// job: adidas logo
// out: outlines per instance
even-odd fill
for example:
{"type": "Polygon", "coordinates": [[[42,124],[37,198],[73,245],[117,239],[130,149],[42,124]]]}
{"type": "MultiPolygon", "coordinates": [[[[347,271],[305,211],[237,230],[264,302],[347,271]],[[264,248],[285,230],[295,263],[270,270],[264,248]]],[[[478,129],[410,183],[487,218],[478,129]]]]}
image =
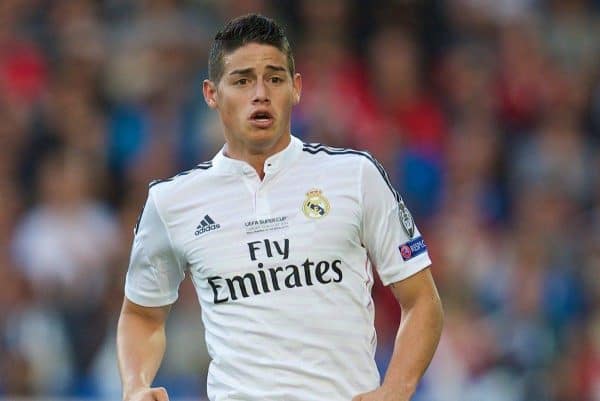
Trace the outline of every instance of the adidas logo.
{"type": "Polygon", "coordinates": [[[212,231],[220,228],[220,224],[215,223],[213,219],[208,215],[205,215],[196,229],[195,234],[197,236],[201,235],[210,231],[212,231]]]}

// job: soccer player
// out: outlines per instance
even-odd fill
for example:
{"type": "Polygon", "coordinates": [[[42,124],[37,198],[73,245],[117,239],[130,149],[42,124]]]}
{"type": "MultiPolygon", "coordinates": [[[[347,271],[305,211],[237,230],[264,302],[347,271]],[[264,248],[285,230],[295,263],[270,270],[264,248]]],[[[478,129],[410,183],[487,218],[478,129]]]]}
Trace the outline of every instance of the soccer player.
{"type": "Polygon", "coordinates": [[[165,388],[151,388],[165,349],[165,320],[186,270],[193,280],[201,306],[207,347],[211,358],[206,390],[211,401],[409,401],[437,346],[442,326],[442,306],[429,270],[430,261],[424,241],[404,203],[379,163],[366,152],[303,143],[290,134],[291,109],[300,101],[301,76],[295,72],[293,56],[283,31],[273,20],[256,14],[230,20],[214,39],[209,58],[209,78],[203,86],[206,103],[220,114],[226,145],[211,161],[201,163],[194,169],[150,185],[148,198],[136,229],[118,329],[118,353],[124,401],[168,400],[165,388]],[[371,291],[373,282],[372,265],[397,298],[403,311],[393,354],[382,384],[374,361],[376,339],[371,291]]]}

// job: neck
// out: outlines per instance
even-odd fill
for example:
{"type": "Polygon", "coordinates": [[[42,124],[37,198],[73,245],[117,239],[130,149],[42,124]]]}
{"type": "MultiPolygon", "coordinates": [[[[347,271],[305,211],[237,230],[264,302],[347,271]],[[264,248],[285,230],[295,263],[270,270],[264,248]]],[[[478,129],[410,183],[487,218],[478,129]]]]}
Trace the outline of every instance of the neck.
{"type": "Polygon", "coordinates": [[[287,147],[291,141],[291,135],[287,135],[279,139],[275,144],[268,145],[261,147],[253,148],[246,146],[236,146],[231,142],[227,141],[224,150],[224,155],[230,158],[244,161],[253,167],[256,171],[259,177],[263,179],[265,174],[264,169],[264,165],[267,158],[281,151],[287,147]]]}

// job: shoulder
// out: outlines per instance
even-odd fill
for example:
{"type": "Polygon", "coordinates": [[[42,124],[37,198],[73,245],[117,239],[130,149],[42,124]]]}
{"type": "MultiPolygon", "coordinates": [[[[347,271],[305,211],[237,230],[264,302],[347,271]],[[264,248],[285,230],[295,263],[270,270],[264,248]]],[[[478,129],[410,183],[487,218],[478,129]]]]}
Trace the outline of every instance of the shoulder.
{"type": "Polygon", "coordinates": [[[370,161],[374,163],[377,162],[373,156],[368,152],[364,150],[358,150],[350,148],[344,148],[328,146],[320,143],[303,143],[303,152],[310,157],[327,160],[342,160],[350,162],[357,162],[370,161]]]}
{"type": "Polygon", "coordinates": [[[158,179],[154,180],[149,183],[149,188],[152,188],[160,184],[170,183],[172,184],[168,186],[177,186],[183,184],[191,178],[197,178],[201,173],[206,171],[212,168],[212,161],[208,161],[200,163],[191,169],[183,171],[169,178],[162,179],[158,179]]]}
{"type": "Polygon", "coordinates": [[[149,195],[156,202],[158,198],[172,201],[189,195],[198,188],[202,188],[206,182],[210,180],[214,175],[212,172],[212,161],[208,161],[199,164],[191,169],[181,172],[169,178],[153,180],[149,184],[149,195]]]}
{"type": "Polygon", "coordinates": [[[387,176],[387,174],[379,161],[366,150],[359,150],[348,148],[333,147],[324,145],[319,143],[304,143],[302,149],[304,153],[319,159],[328,160],[360,166],[361,170],[364,169],[372,170],[377,172],[383,176],[387,176]]]}
{"type": "Polygon", "coordinates": [[[345,173],[353,171],[347,168],[349,164],[357,169],[358,178],[363,182],[370,187],[377,182],[381,183],[382,188],[386,188],[393,195],[397,202],[401,202],[402,198],[399,193],[395,190],[388,174],[380,162],[367,151],[347,148],[340,148],[327,146],[317,143],[313,143],[309,144],[305,143],[302,150],[306,153],[327,159],[341,161],[345,173]]]}

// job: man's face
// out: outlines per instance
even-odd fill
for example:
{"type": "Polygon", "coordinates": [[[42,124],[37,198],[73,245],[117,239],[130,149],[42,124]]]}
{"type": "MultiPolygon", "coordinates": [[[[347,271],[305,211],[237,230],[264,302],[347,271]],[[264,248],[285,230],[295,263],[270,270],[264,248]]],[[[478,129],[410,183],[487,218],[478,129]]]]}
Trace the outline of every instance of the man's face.
{"type": "Polygon", "coordinates": [[[224,69],[222,77],[219,82],[205,81],[203,87],[205,99],[210,107],[218,110],[224,128],[225,138],[228,144],[228,149],[235,152],[264,153],[273,153],[283,149],[287,143],[290,130],[291,109],[300,99],[301,79],[299,73],[291,78],[285,54],[275,47],[263,44],[249,43],[223,56],[224,69]]]}

